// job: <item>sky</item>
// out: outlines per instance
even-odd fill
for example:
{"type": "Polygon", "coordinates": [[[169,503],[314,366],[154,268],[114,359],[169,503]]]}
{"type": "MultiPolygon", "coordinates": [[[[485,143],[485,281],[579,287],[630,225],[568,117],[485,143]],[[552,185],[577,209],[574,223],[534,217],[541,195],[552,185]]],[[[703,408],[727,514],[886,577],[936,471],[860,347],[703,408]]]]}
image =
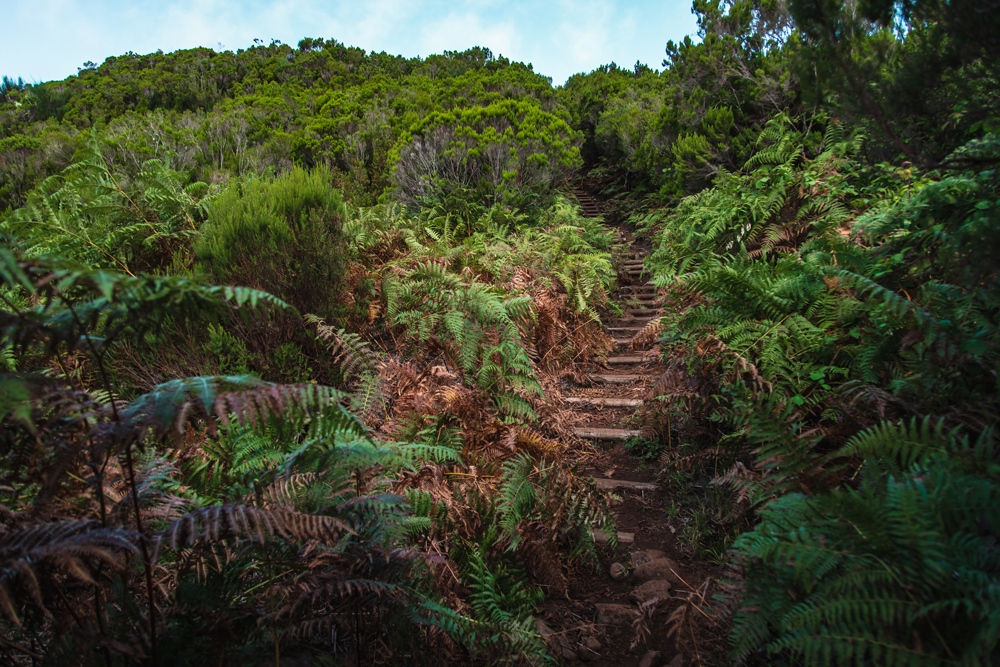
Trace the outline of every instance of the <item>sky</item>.
{"type": "Polygon", "coordinates": [[[35,82],[59,79],[75,74],[85,61],[96,62],[131,51],[140,54],[197,47],[230,50],[252,46],[255,37],[268,43],[275,39],[294,46],[304,37],[333,38],[348,45],[411,57],[484,46],[509,59],[533,64],[536,72],[551,77],[558,86],[574,73],[587,72],[612,61],[629,69],[638,61],[660,70],[666,42],[696,34],[696,24],[689,0],[632,1],[624,0],[268,0],[0,0],[6,27],[0,46],[0,74],[35,82]]]}

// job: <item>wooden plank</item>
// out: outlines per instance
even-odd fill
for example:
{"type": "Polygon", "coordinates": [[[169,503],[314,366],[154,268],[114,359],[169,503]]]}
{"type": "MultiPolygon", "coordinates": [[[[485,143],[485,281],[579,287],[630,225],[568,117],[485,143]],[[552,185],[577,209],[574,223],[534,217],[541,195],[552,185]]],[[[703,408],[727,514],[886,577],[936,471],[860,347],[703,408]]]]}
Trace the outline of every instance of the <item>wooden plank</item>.
{"type": "Polygon", "coordinates": [[[595,478],[595,483],[597,487],[604,490],[623,489],[627,489],[641,491],[658,491],[659,487],[657,484],[622,480],[599,478],[595,478]]]}
{"type": "Polygon", "coordinates": [[[640,435],[638,430],[617,429],[599,428],[585,428],[579,427],[573,429],[574,434],[582,438],[590,440],[600,440],[604,441],[615,440],[621,440],[640,435]]]}
{"type": "Polygon", "coordinates": [[[644,379],[647,376],[636,374],[589,374],[588,378],[601,382],[616,384],[621,384],[633,382],[644,379]]]}
{"type": "Polygon", "coordinates": [[[627,399],[600,397],[566,397],[562,400],[567,403],[576,404],[581,404],[596,405],[608,407],[636,407],[643,404],[643,401],[639,399],[627,399]]]}
{"type": "Polygon", "coordinates": [[[607,364],[611,365],[626,364],[634,364],[645,363],[657,360],[658,355],[654,354],[639,356],[629,356],[607,357],[607,364]]]}
{"type": "MultiPolygon", "coordinates": [[[[617,537],[619,543],[629,544],[634,543],[635,534],[633,533],[621,531],[616,531],[617,537]]],[[[608,537],[605,531],[598,529],[593,529],[593,538],[596,543],[604,544],[608,542],[608,537]]]]}

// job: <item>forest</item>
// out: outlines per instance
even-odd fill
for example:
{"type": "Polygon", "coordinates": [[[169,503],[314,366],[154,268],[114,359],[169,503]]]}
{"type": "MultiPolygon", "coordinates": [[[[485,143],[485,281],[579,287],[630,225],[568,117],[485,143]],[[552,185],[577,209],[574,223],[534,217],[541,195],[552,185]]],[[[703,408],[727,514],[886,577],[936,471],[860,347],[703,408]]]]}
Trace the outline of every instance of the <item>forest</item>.
{"type": "Polygon", "coordinates": [[[482,47],[408,59],[316,37],[218,52],[205,48],[108,57],[63,80],[32,84],[6,72],[0,91],[0,661],[10,665],[550,665],[1000,665],[1000,7],[996,0],[693,0],[699,33],[666,47],[662,69],[611,63],[553,86],[551,78],[482,47]],[[629,395],[613,419],[629,433],[611,444],[581,434],[567,399],[590,388],[619,348],[637,350],[648,344],[655,375],[629,395]],[[642,567],[619,521],[628,502],[669,529],[670,593],[609,605],[600,591],[631,591],[642,567]],[[656,485],[647,498],[604,486],[623,466],[656,485]],[[614,329],[648,304],[655,312],[622,344],[614,329]],[[626,621],[606,621],[614,605],[626,621]]]}

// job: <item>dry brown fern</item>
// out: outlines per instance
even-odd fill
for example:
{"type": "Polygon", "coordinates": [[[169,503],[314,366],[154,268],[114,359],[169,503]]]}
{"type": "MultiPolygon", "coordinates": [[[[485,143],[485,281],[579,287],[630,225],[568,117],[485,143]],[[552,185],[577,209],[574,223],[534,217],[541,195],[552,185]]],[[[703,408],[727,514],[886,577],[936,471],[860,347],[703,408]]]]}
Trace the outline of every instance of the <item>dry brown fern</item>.
{"type": "Polygon", "coordinates": [[[665,328],[662,317],[658,317],[649,321],[632,339],[630,346],[632,349],[649,344],[654,343],[659,339],[660,335],[665,328]]]}
{"type": "Polygon", "coordinates": [[[30,601],[48,615],[47,601],[58,596],[56,589],[67,584],[59,578],[94,584],[93,571],[100,563],[117,570],[123,566],[122,553],[139,554],[136,542],[140,539],[137,533],[117,528],[104,528],[98,521],[80,520],[64,520],[60,521],[32,524],[20,529],[0,533],[0,608],[11,620],[20,625],[15,603],[30,601]]]}
{"type": "Polygon", "coordinates": [[[343,532],[354,533],[346,523],[333,517],[241,505],[219,505],[202,508],[187,514],[172,523],[164,530],[153,536],[153,561],[158,560],[163,548],[168,547],[176,553],[193,546],[200,541],[214,542],[232,538],[243,538],[257,541],[262,544],[277,537],[297,541],[317,540],[328,543],[335,543],[343,532]]]}
{"type": "Polygon", "coordinates": [[[674,609],[667,619],[667,636],[673,639],[678,649],[694,661],[694,665],[705,665],[698,643],[698,637],[704,633],[703,628],[706,623],[717,625],[716,621],[708,614],[711,606],[706,596],[713,579],[706,578],[704,582],[695,589],[680,593],[675,598],[680,598],[683,602],[674,609]]]}

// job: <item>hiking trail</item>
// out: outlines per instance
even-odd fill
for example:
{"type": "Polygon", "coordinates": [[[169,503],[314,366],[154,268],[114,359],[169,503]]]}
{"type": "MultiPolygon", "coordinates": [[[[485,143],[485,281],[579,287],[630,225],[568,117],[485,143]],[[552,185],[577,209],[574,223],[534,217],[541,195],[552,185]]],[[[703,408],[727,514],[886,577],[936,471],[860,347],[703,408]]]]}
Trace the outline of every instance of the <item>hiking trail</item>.
{"type": "MultiPolygon", "coordinates": [[[[685,623],[692,606],[703,604],[707,575],[680,564],[686,558],[676,542],[682,524],[667,515],[665,494],[654,468],[629,454],[624,443],[641,431],[629,421],[664,370],[655,343],[633,344],[634,336],[661,314],[662,301],[643,266],[650,249],[637,242],[632,232],[617,229],[616,253],[626,257],[618,278],[622,284],[616,300],[624,316],[604,318],[605,328],[615,342],[615,351],[606,359],[606,368],[587,374],[588,384],[568,384],[562,391],[574,432],[604,450],[588,470],[599,488],[610,491],[618,541],[617,550],[611,553],[607,535],[595,530],[595,539],[611,557],[599,573],[584,567],[570,576],[565,597],[549,596],[537,617],[537,626],[554,656],[565,664],[575,662],[622,667],[679,667],[700,662],[688,660],[668,631],[668,619],[685,623]]],[[[598,200],[581,190],[575,191],[585,217],[600,216],[598,200]]]]}

